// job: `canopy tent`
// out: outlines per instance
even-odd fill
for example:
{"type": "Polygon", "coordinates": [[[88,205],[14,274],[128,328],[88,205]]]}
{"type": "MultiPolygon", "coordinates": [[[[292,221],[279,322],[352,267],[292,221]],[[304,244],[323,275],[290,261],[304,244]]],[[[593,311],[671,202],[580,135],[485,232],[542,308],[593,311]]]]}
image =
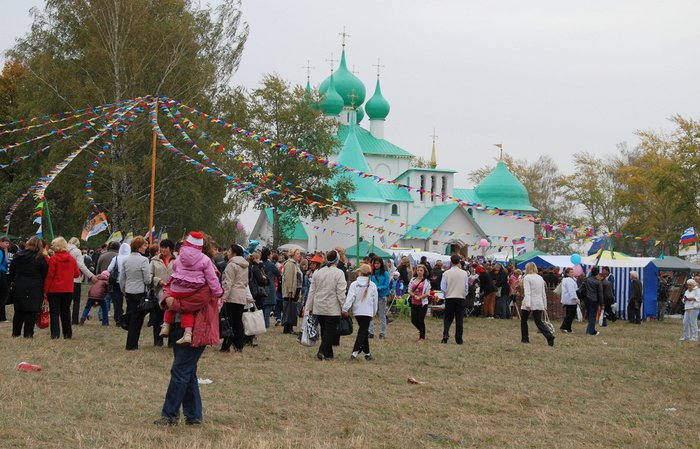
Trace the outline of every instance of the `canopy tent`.
{"type": "Polygon", "coordinates": [[[518,265],[519,267],[520,263],[528,261],[533,258],[539,256],[548,255],[548,254],[542,251],[538,250],[533,250],[520,255],[514,257],[512,261],[517,265],[518,265]]]}
{"type": "Polygon", "coordinates": [[[550,268],[551,267],[558,267],[563,268],[568,267],[572,267],[573,265],[570,259],[570,256],[558,255],[545,255],[539,255],[527,260],[525,260],[517,264],[517,268],[524,269],[527,263],[532,262],[538,267],[550,268]]]}
{"type": "MultiPolygon", "coordinates": [[[[375,245],[368,241],[360,241],[359,254],[360,258],[364,258],[370,253],[374,253],[379,257],[383,259],[391,259],[394,257],[384,250],[375,245]]],[[[355,259],[358,253],[356,244],[345,249],[346,253],[346,257],[350,259],[355,259]]]]}
{"type": "Polygon", "coordinates": [[[283,253],[287,253],[296,249],[298,249],[305,254],[306,250],[302,246],[292,243],[286,243],[288,244],[281,245],[277,250],[283,253]]]}
{"type": "Polygon", "coordinates": [[[596,265],[596,260],[598,266],[602,266],[609,265],[610,262],[619,261],[628,261],[633,258],[631,258],[625,254],[620,252],[614,252],[606,250],[601,253],[603,254],[597,253],[582,259],[582,263],[585,265],[596,265]]]}
{"type": "Polygon", "coordinates": [[[667,256],[662,259],[654,259],[652,262],[660,272],[663,271],[687,272],[692,271],[700,271],[700,265],[695,264],[674,256],[667,256]]]}
{"type": "Polygon", "coordinates": [[[393,256],[396,262],[401,258],[405,256],[408,257],[413,267],[420,262],[421,258],[425,255],[427,261],[433,266],[437,260],[441,260],[446,267],[450,267],[450,260],[451,256],[432,252],[424,251],[417,251],[409,249],[407,250],[392,250],[393,256]]]}
{"type": "MultiPolygon", "coordinates": [[[[610,267],[615,300],[614,310],[617,316],[623,319],[627,319],[627,307],[631,291],[630,271],[636,271],[643,286],[643,294],[642,317],[656,317],[656,297],[658,282],[658,270],[652,263],[653,258],[641,258],[624,256],[619,257],[619,253],[615,253],[615,259],[605,258],[605,254],[597,265],[601,267],[610,267]]],[[[596,256],[583,259],[587,273],[595,264],[596,256]]]]}

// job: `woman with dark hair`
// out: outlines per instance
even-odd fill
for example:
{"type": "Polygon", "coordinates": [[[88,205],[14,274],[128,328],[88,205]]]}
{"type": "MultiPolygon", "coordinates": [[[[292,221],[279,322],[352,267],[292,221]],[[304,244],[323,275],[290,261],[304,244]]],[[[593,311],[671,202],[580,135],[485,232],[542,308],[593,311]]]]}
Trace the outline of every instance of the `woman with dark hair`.
{"type": "Polygon", "coordinates": [[[249,283],[249,273],[248,275],[249,263],[243,258],[244,250],[239,244],[232,244],[228,253],[229,261],[222,276],[222,286],[224,291],[222,299],[225,302],[223,312],[228,319],[234,334],[232,338],[224,339],[220,352],[229,352],[232,343],[236,352],[241,352],[245,343],[244,329],[242,319],[244,308],[248,301],[247,295],[249,283]]]}
{"type": "Polygon", "coordinates": [[[9,280],[11,288],[11,296],[14,306],[14,312],[12,332],[12,337],[19,337],[24,326],[24,338],[33,338],[36,318],[41,309],[44,297],[43,286],[48,270],[48,260],[43,254],[43,242],[35,236],[29,239],[24,250],[19,251],[13,258],[9,271],[9,280]]]}
{"type": "MultiPolygon", "coordinates": [[[[162,300],[163,289],[173,273],[173,263],[175,260],[174,252],[175,246],[171,239],[162,239],[159,244],[159,254],[152,258],[149,267],[158,298],[159,302],[162,300]]],[[[156,307],[151,311],[150,318],[150,323],[153,328],[154,346],[163,346],[163,337],[159,335],[163,321],[164,312],[160,307],[156,307]]]]}
{"type": "MultiPolygon", "coordinates": [[[[371,280],[377,288],[378,294],[378,304],[377,313],[380,324],[379,327],[380,328],[379,337],[381,339],[385,338],[386,334],[387,321],[386,312],[386,299],[389,294],[390,275],[386,270],[382,259],[376,256],[372,260],[372,271],[371,280]]],[[[369,326],[369,338],[373,338],[374,334],[374,321],[372,320],[369,326]]]]}
{"type": "Polygon", "coordinates": [[[410,282],[407,290],[409,294],[411,311],[411,321],[414,326],[419,332],[419,342],[424,343],[426,334],[425,318],[427,311],[431,286],[430,281],[426,279],[427,269],[425,265],[419,264],[414,271],[415,275],[410,282]]]}

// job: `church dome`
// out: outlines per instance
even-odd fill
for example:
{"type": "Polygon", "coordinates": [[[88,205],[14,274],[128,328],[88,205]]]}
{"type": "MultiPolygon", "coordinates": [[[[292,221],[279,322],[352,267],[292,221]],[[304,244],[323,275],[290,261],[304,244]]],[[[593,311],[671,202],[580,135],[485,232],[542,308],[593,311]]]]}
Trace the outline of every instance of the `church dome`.
{"type": "Polygon", "coordinates": [[[363,119],[365,115],[364,109],[361,105],[360,107],[356,109],[356,117],[357,115],[356,123],[359,124],[363,119]]]}
{"type": "Polygon", "coordinates": [[[342,97],[338,93],[335,88],[333,77],[331,74],[330,79],[329,87],[323,95],[323,98],[321,102],[320,107],[324,114],[329,115],[335,116],[339,115],[342,110],[344,105],[342,97]]]}
{"type": "Polygon", "coordinates": [[[516,210],[534,210],[530,202],[529,195],[524,185],[511,173],[503,162],[499,161],[494,170],[488,175],[476,186],[475,191],[482,205],[503,209],[516,210]]]}
{"type": "Polygon", "coordinates": [[[365,106],[366,113],[371,120],[377,119],[382,120],[386,119],[390,111],[390,106],[387,100],[382,96],[379,79],[377,79],[374,95],[370,98],[365,106]]]}
{"type": "MultiPolygon", "coordinates": [[[[346,107],[358,107],[364,103],[366,95],[366,89],[363,83],[347,68],[345,56],[345,51],[343,50],[339,67],[332,75],[334,79],[336,91],[341,96],[346,107]]],[[[328,90],[330,83],[330,76],[322,82],[319,88],[319,92],[323,94],[328,90]]]]}

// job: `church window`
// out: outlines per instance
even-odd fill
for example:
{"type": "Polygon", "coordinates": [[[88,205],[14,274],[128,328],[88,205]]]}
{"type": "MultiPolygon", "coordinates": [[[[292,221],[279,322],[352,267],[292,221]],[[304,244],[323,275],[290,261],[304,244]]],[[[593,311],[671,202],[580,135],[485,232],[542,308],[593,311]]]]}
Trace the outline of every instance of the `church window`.
{"type": "Polygon", "coordinates": [[[420,177],[420,199],[421,201],[424,199],[425,181],[425,177],[426,176],[422,175],[420,177]]]}
{"type": "Polygon", "coordinates": [[[432,175],[434,176],[431,176],[431,191],[430,189],[431,195],[431,199],[434,203],[435,199],[436,185],[436,176],[432,175]]]}
{"type": "Polygon", "coordinates": [[[391,215],[399,215],[398,205],[396,204],[392,204],[391,209],[391,215]]]}
{"type": "Polygon", "coordinates": [[[442,188],[441,186],[442,201],[444,202],[447,195],[447,176],[442,176],[442,188]]]}

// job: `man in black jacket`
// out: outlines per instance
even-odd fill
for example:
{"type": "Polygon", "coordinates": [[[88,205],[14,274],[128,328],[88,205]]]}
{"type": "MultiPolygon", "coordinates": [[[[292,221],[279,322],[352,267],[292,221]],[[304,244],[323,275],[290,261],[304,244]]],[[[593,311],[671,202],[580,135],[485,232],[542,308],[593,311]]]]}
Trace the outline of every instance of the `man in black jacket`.
{"type": "Polygon", "coordinates": [[[628,314],[628,322],[631,324],[640,324],[641,320],[641,308],[643,300],[643,288],[636,271],[630,271],[631,285],[631,289],[627,312],[628,314]]]}
{"type": "Polygon", "coordinates": [[[600,279],[603,290],[603,299],[604,313],[605,315],[602,326],[605,327],[607,326],[607,320],[614,322],[618,319],[617,318],[613,311],[612,306],[615,302],[613,286],[608,279],[609,271],[606,272],[606,270],[604,267],[600,274],[600,279]]]}
{"type": "Polygon", "coordinates": [[[582,293],[583,300],[587,310],[588,321],[587,334],[596,336],[600,334],[595,328],[597,314],[599,306],[604,304],[602,283],[599,278],[600,271],[598,267],[593,267],[589,275],[584,281],[580,288],[582,293]]]}

